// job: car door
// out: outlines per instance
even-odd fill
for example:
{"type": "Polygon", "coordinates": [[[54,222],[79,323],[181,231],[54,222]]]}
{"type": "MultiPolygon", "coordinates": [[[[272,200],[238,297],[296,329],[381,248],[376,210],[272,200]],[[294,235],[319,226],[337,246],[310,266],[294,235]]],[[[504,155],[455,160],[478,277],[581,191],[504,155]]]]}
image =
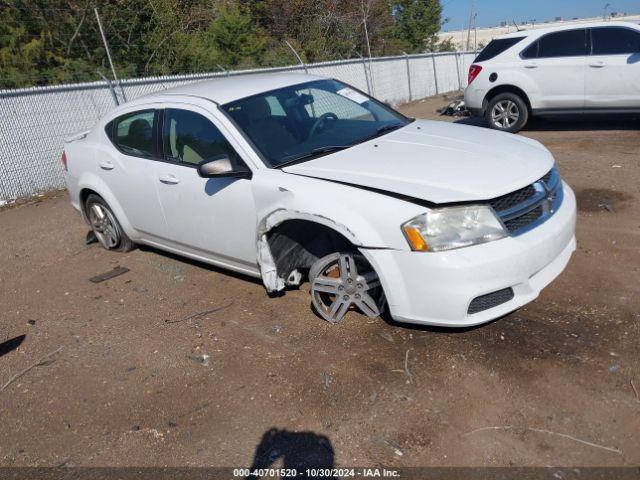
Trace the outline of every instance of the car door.
{"type": "Polygon", "coordinates": [[[581,110],[584,106],[585,72],[585,64],[587,56],[587,29],[575,29],[549,33],[544,35],[534,42],[521,53],[522,63],[522,70],[531,81],[532,87],[527,91],[533,108],[548,110],[576,109],[581,110]]]}
{"type": "Polygon", "coordinates": [[[615,108],[640,108],[640,30],[619,26],[608,26],[591,28],[591,55],[588,60],[586,79],[586,96],[585,107],[598,109],[615,108]]]}
{"type": "Polygon", "coordinates": [[[173,248],[217,263],[238,270],[254,273],[258,272],[256,254],[256,229],[257,217],[250,179],[229,177],[203,178],[198,175],[197,166],[201,161],[225,155],[229,157],[233,165],[246,167],[237,151],[217,125],[215,119],[209,112],[194,106],[175,107],[163,110],[161,133],[164,161],[158,162],[157,175],[157,184],[160,201],[167,224],[167,234],[166,239],[173,248]]]}
{"type": "Polygon", "coordinates": [[[151,108],[147,108],[130,112],[117,117],[106,125],[105,132],[113,145],[105,145],[98,150],[96,158],[101,178],[114,195],[132,226],[137,232],[140,240],[163,237],[165,230],[165,222],[157,193],[154,173],[156,161],[159,157],[157,136],[158,110],[151,108]]]}

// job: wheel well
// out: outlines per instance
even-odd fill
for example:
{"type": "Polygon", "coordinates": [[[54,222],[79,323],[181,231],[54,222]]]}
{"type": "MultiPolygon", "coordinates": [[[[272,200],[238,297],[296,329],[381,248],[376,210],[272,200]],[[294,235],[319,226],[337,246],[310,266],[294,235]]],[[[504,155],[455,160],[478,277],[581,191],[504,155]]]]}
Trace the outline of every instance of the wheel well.
{"type": "Polygon", "coordinates": [[[80,201],[80,205],[83,213],[85,216],[87,212],[85,210],[86,205],[86,201],[89,195],[94,194],[98,196],[101,196],[96,192],[88,188],[85,188],[80,191],[79,197],[80,201]]]}
{"type": "Polygon", "coordinates": [[[513,85],[501,85],[496,87],[489,91],[485,97],[484,104],[483,106],[485,110],[492,99],[496,96],[503,93],[513,93],[521,97],[527,106],[530,112],[531,110],[531,104],[529,99],[526,93],[521,89],[513,85]]]}
{"type": "Polygon", "coordinates": [[[343,251],[352,251],[357,248],[343,235],[330,227],[311,221],[305,220],[293,219],[282,222],[267,233],[267,239],[276,267],[279,277],[286,281],[296,269],[304,276],[308,275],[308,270],[315,261],[331,253],[343,251]]]}

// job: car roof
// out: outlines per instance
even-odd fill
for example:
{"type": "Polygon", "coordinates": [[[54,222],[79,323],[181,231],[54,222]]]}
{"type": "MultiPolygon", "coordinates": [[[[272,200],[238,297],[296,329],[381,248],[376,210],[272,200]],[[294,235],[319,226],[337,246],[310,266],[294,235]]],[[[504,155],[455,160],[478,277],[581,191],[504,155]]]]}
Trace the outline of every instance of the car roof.
{"type": "Polygon", "coordinates": [[[598,22],[576,23],[569,23],[559,26],[542,28],[526,29],[494,37],[494,39],[502,39],[520,37],[539,37],[548,33],[558,31],[579,29],[600,27],[617,26],[630,27],[636,29],[640,28],[635,22],[611,21],[600,21],[598,22]]]}
{"type": "Polygon", "coordinates": [[[141,97],[136,101],[127,103],[128,106],[137,101],[146,102],[164,98],[168,96],[193,96],[207,99],[218,104],[223,104],[264,92],[312,81],[327,79],[324,77],[298,73],[258,73],[228,76],[196,82],[165,90],[141,97]]]}

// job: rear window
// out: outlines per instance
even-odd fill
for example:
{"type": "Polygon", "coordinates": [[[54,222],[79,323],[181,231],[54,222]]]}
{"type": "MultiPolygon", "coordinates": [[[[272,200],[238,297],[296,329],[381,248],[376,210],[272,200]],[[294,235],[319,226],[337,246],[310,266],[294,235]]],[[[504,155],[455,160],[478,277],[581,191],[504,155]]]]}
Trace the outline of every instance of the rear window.
{"type": "Polygon", "coordinates": [[[562,57],[583,56],[587,55],[587,38],[585,29],[573,30],[561,31],[545,35],[536,41],[521,54],[523,58],[527,59],[534,58],[547,58],[562,57]]]}
{"type": "Polygon", "coordinates": [[[120,151],[128,155],[142,157],[152,158],[156,156],[155,127],[156,123],[155,118],[155,110],[145,110],[124,115],[118,118],[114,122],[113,129],[111,138],[120,151]]]}
{"type": "Polygon", "coordinates": [[[518,43],[526,37],[515,37],[513,38],[501,39],[493,40],[482,50],[475,60],[474,63],[490,60],[518,43]]]}

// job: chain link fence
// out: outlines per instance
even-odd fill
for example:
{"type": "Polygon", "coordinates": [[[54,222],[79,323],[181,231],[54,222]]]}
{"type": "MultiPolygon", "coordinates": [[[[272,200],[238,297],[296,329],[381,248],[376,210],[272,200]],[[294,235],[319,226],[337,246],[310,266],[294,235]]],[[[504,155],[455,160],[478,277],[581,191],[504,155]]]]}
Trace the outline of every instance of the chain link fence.
{"type": "Polygon", "coordinates": [[[464,88],[467,81],[467,69],[475,54],[458,52],[347,60],[287,67],[123,80],[120,88],[110,88],[109,81],[0,91],[0,206],[17,198],[27,197],[65,187],[60,157],[64,139],[77,132],[91,128],[99,119],[116,106],[116,98],[122,103],[121,92],[129,100],[164,89],[226,75],[240,75],[269,72],[303,72],[335,78],[350,84],[382,101],[395,105],[464,88]]]}

